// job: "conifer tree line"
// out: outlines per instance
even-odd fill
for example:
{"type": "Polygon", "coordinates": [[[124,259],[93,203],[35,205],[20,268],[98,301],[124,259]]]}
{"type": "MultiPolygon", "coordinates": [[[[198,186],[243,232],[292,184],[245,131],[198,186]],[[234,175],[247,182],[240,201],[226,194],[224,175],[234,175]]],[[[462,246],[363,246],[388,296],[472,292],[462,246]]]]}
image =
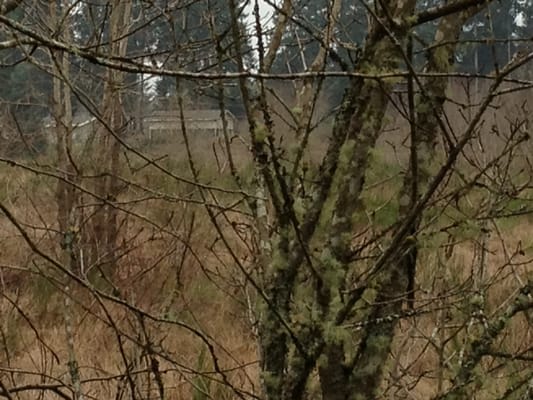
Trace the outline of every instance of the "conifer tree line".
{"type": "MultiPolygon", "coordinates": [[[[190,70],[209,71],[217,64],[215,48],[219,40],[225,58],[223,70],[235,71],[237,67],[231,57],[230,19],[226,2],[205,0],[180,4],[162,13],[169,2],[155,2],[151,8],[139,1],[132,12],[135,20],[146,22],[148,28],[130,36],[128,50],[134,58],[149,53],[153,63],[160,65],[176,65],[190,70]]],[[[524,39],[531,36],[533,27],[531,5],[529,1],[496,1],[466,24],[460,37],[464,41],[456,55],[458,68],[469,73],[487,73],[494,69],[494,65],[507,62],[517,51],[528,44],[524,39]]],[[[2,53],[1,83],[7,89],[2,92],[3,113],[14,114],[30,130],[35,130],[45,116],[52,88],[50,75],[44,66],[48,61],[40,50],[28,58],[18,49],[5,49],[2,53]]],[[[315,39],[326,23],[330,2],[325,0],[294,1],[294,17],[283,36],[281,49],[273,67],[274,73],[304,72],[317,53],[319,45],[315,39]]],[[[349,63],[355,60],[364,42],[367,29],[367,13],[361,2],[344,2],[337,26],[335,50],[344,61],[349,63]]],[[[105,39],[96,33],[106,24],[106,4],[80,2],[72,16],[71,33],[78,44],[85,45],[105,39]]],[[[99,89],[98,68],[82,60],[72,65],[78,77],[77,82],[85,92],[97,94],[99,89]]],[[[207,82],[202,85],[183,84],[181,89],[190,97],[197,99],[196,106],[216,104],[215,94],[207,82]],[[201,93],[202,101],[198,99],[197,92],[201,93]]],[[[32,13],[15,12],[16,18],[41,28],[45,26],[48,15],[42,6],[32,8],[32,13]]],[[[421,55],[436,26],[427,25],[419,29],[415,48],[421,55]]],[[[155,84],[155,94],[164,97],[171,95],[175,85],[172,78],[164,77],[155,84]]],[[[328,95],[335,101],[339,101],[346,83],[344,79],[332,79],[328,95]]],[[[253,30],[250,7],[242,7],[239,18],[245,28],[243,35],[251,35],[253,30]]],[[[241,116],[243,112],[237,92],[233,89],[231,109],[241,116]]],[[[141,77],[131,76],[132,82],[138,81],[136,92],[147,89],[140,82],[141,77]]],[[[251,65],[258,62],[250,52],[248,60],[251,65]]],[[[419,7],[431,7],[436,2],[427,1],[419,7]]],[[[135,106],[131,103],[128,107],[133,114],[135,106]]],[[[418,62],[425,62],[422,55],[418,62]]]]}
{"type": "MultiPolygon", "coordinates": [[[[134,1],[131,18],[133,30],[128,36],[128,57],[162,67],[181,68],[191,71],[214,71],[218,64],[216,48],[221,46],[224,71],[236,71],[231,53],[230,24],[227,5],[222,1],[201,1],[172,3],[167,1],[157,1],[150,5],[134,1]]],[[[49,112],[52,89],[51,60],[43,49],[30,50],[29,54],[20,48],[7,48],[2,51],[2,69],[0,78],[5,89],[1,95],[4,112],[17,118],[30,132],[38,129],[49,112]]],[[[68,26],[64,20],[55,33],[49,25],[50,17],[48,7],[45,3],[36,2],[30,9],[17,9],[11,15],[14,20],[32,27],[38,32],[45,35],[68,35],[72,43],[84,47],[97,49],[107,41],[106,30],[109,23],[109,5],[104,2],[67,2],[59,5],[58,15],[68,14],[68,26]]],[[[102,94],[103,69],[84,59],[73,57],[70,68],[75,76],[77,88],[92,97],[98,97],[102,94]]],[[[141,92],[147,92],[150,85],[152,97],[170,97],[175,89],[174,79],[164,77],[148,85],[139,74],[129,74],[127,78],[129,82],[127,112],[132,115],[137,111],[135,101],[141,92]]],[[[198,105],[205,107],[216,104],[215,92],[206,81],[202,84],[184,82],[181,88],[189,99],[195,98],[198,105]]],[[[238,101],[234,94],[233,108],[239,112],[238,101]]],[[[84,107],[74,98],[75,109],[84,107]]],[[[246,15],[243,9],[239,17],[244,23],[246,15]]],[[[10,37],[9,32],[4,31],[3,38],[10,37]]]]}

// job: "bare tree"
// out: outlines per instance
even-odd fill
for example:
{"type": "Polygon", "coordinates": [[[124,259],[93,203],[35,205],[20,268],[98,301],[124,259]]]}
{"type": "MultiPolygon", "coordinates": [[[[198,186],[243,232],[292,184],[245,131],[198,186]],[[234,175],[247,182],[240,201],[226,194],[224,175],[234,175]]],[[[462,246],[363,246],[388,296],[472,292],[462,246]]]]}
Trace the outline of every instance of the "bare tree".
{"type": "Polygon", "coordinates": [[[1,159],[21,175],[34,174],[57,183],[58,231],[65,233],[75,213],[76,266],[48,238],[50,219],[43,204],[34,200],[47,192],[37,186],[26,197],[36,210],[26,213],[7,197],[0,204],[4,217],[2,227],[22,249],[0,265],[13,276],[37,276],[68,297],[67,345],[52,342],[50,332],[25,297],[15,297],[7,284],[0,307],[40,343],[42,366],[29,368],[23,361],[30,356],[8,340],[9,326],[1,326],[4,355],[0,360],[0,395],[8,399],[39,394],[68,398],[236,398],[345,400],[385,398],[484,399],[514,399],[531,397],[532,373],[531,311],[533,304],[527,219],[530,212],[531,174],[528,97],[533,83],[517,77],[533,57],[527,48],[489,75],[470,75],[454,69],[462,47],[461,34],[473,16],[487,11],[487,1],[459,0],[433,6],[413,0],[361,3],[369,29],[359,44],[338,41],[341,15],[362,9],[342,0],[325,2],[320,24],[304,15],[305,2],[291,1],[245,4],[237,0],[141,3],[117,0],[99,6],[82,2],[63,7],[51,3],[49,29],[37,29],[6,14],[12,10],[30,13],[24,4],[3,5],[0,20],[5,33],[4,48],[19,47],[32,63],[34,49],[46,48],[53,63],[42,67],[53,74],[58,164],[51,169],[38,160],[1,159]],[[173,79],[177,126],[160,148],[139,137],[127,137],[128,74],[173,79]],[[186,97],[191,80],[203,96],[216,95],[223,133],[220,141],[205,136],[186,120],[187,104],[200,103],[186,97]],[[96,117],[93,165],[88,165],[86,152],[72,154],[72,96],[96,117]],[[95,97],[81,90],[72,70],[96,70],[105,78],[95,97]],[[298,48],[303,70],[276,73],[276,62],[289,47],[298,48]],[[227,111],[236,93],[230,84],[239,88],[243,128],[235,134],[228,128],[227,111]],[[328,85],[334,80],[345,83],[341,104],[328,104],[328,85]],[[59,360],[62,352],[68,352],[70,382],[65,382],[59,360]],[[58,27],[77,19],[84,22],[67,34],[57,35],[58,27]],[[101,333],[108,356],[91,344],[96,328],[101,333]],[[83,273],[83,266],[100,271],[106,284],[83,273]],[[482,93],[471,93],[473,79],[483,79],[482,93]],[[316,49],[309,61],[304,50],[311,40],[316,49]],[[229,168],[220,168],[219,154],[224,153],[229,168]],[[275,15],[270,21],[263,16],[266,7],[275,15]]]}

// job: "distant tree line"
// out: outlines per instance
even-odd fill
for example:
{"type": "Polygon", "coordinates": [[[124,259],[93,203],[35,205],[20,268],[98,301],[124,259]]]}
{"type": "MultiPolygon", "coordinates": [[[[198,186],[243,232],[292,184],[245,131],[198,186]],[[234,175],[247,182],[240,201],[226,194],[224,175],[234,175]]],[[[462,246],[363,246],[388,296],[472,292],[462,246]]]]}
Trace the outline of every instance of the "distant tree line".
{"type": "MultiPolygon", "coordinates": [[[[231,34],[231,18],[226,2],[221,0],[200,0],[172,8],[163,0],[156,0],[152,8],[135,2],[132,12],[138,26],[147,26],[151,29],[140,29],[128,37],[128,56],[140,60],[148,54],[153,65],[199,72],[235,72],[238,68],[235,61],[235,48],[231,34]]],[[[533,1],[493,2],[464,26],[454,61],[458,71],[485,74],[506,63],[519,50],[526,46],[526,39],[533,36],[533,1]]],[[[16,119],[19,127],[25,132],[32,132],[40,128],[43,118],[49,114],[52,95],[51,61],[46,53],[39,49],[18,47],[3,50],[0,62],[0,83],[4,89],[0,95],[2,114],[16,119]]],[[[274,73],[290,73],[306,71],[320,47],[318,40],[331,12],[331,2],[324,0],[299,0],[294,3],[292,20],[283,36],[279,54],[272,68],[274,73]]],[[[359,57],[367,31],[369,10],[360,2],[344,2],[334,37],[334,45],[322,70],[336,70],[339,62],[350,66],[359,57]]],[[[162,106],[170,108],[176,89],[176,79],[164,76],[160,77],[151,85],[143,74],[126,74],[125,106],[131,116],[144,107],[141,103],[150,96],[168,100],[162,106]]],[[[108,10],[105,4],[82,2],[74,14],[70,30],[75,42],[88,47],[105,39],[98,36],[108,22],[108,10]]],[[[94,98],[101,97],[103,68],[82,59],[72,59],[71,70],[78,89],[94,98]]],[[[189,103],[190,108],[212,108],[218,105],[219,87],[208,81],[182,81],[178,90],[189,103]]],[[[436,24],[424,24],[416,30],[414,45],[415,62],[425,64],[424,51],[436,31],[436,24]]],[[[15,10],[14,18],[35,25],[38,30],[46,31],[47,10],[42,5],[24,13],[20,10],[15,10]]],[[[338,103],[348,82],[347,78],[325,78],[326,96],[333,105],[338,103]]],[[[223,88],[228,109],[241,117],[244,112],[238,89],[235,84],[227,84],[223,88]]],[[[236,9],[245,31],[254,36],[254,20],[243,4],[236,9]]],[[[258,62],[251,50],[250,37],[243,37],[242,41],[246,48],[246,59],[251,66],[258,62]]],[[[81,107],[78,100],[73,98],[74,112],[81,107]]],[[[427,0],[422,7],[429,7],[437,3],[433,0],[427,0]]],[[[0,37],[7,37],[8,32],[0,33],[0,37]]],[[[265,31],[262,35],[269,36],[271,32],[265,31]]]]}
{"type": "MultiPolygon", "coordinates": [[[[140,2],[134,2],[132,9],[133,32],[128,37],[127,56],[140,62],[151,62],[154,66],[200,72],[225,72],[238,70],[234,60],[235,49],[232,44],[230,16],[226,2],[221,0],[184,2],[174,6],[163,0],[157,0],[149,7],[140,2]]],[[[0,57],[0,83],[3,89],[0,95],[2,113],[16,119],[24,132],[31,133],[41,128],[43,119],[51,114],[53,85],[53,59],[42,49],[22,46],[4,49],[0,57]]],[[[77,45],[90,49],[106,42],[105,28],[109,23],[109,6],[105,3],[82,2],[71,14],[69,34],[77,45]]],[[[176,93],[176,79],[162,76],[150,82],[151,77],[139,74],[125,74],[126,89],[122,92],[126,114],[133,115],[145,107],[140,103],[150,98],[169,99],[160,103],[167,107],[171,106],[176,93]]],[[[70,61],[70,72],[74,89],[94,99],[102,98],[105,69],[84,59],[72,57],[70,61]]],[[[190,102],[189,107],[215,108],[218,104],[218,88],[208,81],[186,81],[182,80],[177,90],[190,102]]],[[[49,12],[44,4],[23,12],[20,8],[11,14],[15,20],[32,25],[40,33],[53,35],[48,26],[49,12]]],[[[227,107],[237,115],[242,115],[242,106],[236,85],[224,87],[227,107]]],[[[83,107],[77,95],[72,100],[74,114],[83,107]]],[[[242,5],[237,11],[244,27],[246,14],[242,5]]],[[[0,32],[0,40],[9,37],[9,32],[0,32]]],[[[248,38],[243,36],[243,42],[249,49],[248,38]]],[[[248,57],[252,63],[251,52],[248,57]]]]}

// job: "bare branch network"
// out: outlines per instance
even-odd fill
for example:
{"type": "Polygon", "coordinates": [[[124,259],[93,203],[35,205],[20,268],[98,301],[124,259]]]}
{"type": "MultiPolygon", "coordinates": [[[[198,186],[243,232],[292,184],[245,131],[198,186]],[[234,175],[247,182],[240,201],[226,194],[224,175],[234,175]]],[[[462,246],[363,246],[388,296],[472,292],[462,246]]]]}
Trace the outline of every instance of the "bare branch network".
{"type": "Polygon", "coordinates": [[[385,0],[377,2],[337,0],[229,0],[77,1],[0,1],[0,254],[0,399],[259,399],[266,400],[483,399],[530,399],[533,395],[533,242],[529,233],[533,207],[533,174],[531,128],[533,14],[530,2],[385,0]]]}

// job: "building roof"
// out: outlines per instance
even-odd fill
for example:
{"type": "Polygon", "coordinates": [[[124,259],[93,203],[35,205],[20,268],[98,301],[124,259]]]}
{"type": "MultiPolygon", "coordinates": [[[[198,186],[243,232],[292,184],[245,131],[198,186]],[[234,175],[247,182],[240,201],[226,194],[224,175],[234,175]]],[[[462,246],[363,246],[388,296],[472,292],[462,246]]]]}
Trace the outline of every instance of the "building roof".
{"type": "MultiPolygon", "coordinates": [[[[214,109],[209,110],[184,110],[183,113],[186,120],[192,120],[196,121],[203,120],[218,120],[221,118],[221,114],[220,110],[214,109]]],[[[164,111],[160,110],[156,110],[150,114],[145,116],[145,118],[165,118],[180,119],[180,112],[176,110],[164,111]]],[[[226,110],[226,118],[230,118],[235,119],[234,115],[230,111],[226,110]]]]}
{"type": "MultiPolygon", "coordinates": [[[[84,126],[96,120],[96,119],[93,115],[86,113],[78,113],[73,116],[72,121],[72,126],[75,128],[84,126]]],[[[51,128],[56,126],[56,120],[52,116],[48,116],[43,119],[43,124],[44,128],[51,128]]]]}

